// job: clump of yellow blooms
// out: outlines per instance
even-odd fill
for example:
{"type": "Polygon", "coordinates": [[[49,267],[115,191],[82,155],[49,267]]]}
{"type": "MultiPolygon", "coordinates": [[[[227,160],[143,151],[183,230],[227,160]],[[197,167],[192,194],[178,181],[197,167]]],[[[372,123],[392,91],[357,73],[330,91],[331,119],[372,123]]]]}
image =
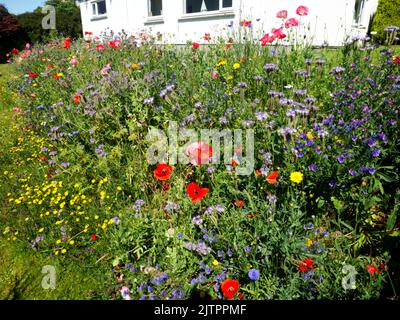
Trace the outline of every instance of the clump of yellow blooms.
{"type": "Polygon", "coordinates": [[[300,172],[295,171],[297,172],[292,172],[290,175],[290,180],[293,182],[298,184],[302,182],[303,180],[303,174],[300,172]]]}

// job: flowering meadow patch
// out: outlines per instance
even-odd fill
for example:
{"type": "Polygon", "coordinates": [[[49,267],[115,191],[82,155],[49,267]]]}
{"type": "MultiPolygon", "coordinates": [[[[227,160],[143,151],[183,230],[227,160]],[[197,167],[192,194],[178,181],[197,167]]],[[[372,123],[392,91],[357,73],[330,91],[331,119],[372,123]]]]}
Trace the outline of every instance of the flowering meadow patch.
{"type": "Polygon", "coordinates": [[[228,35],[224,38],[206,33],[202,39],[215,45],[207,46],[191,40],[184,48],[157,44],[151,36],[95,38],[85,35],[85,40],[62,39],[49,44],[29,47],[29,51],[11,53],[19,74],[8,86],[14,102],[11,146],[1,150],[0,201],[5,213],[0,216],[1,237],[7,241],[24,243],[32,249],[64,260],[92,254],[109,266],[108,298],[113,299],[187,299],[197,290],[212,299],[372,299],[395,296],[399,280],[399,157],[398,153],[400,89],[399,57],[389,48],[378,48],[366,41],[362,47],[354,42],[339,50],[278,46],[279,40],[293,36],[289,29],[301,27],[301,17],[308,15],[308,7],[297,8],[298,20],[284,9],[276,15],[282,24],[256,41],[250,37],[251,20],[242,20],[241,27],[246,39],[228,35]],[[156,143],[173,151],[180,148],[184,161],[150,163],[147,156],[151,143],[145,138],[152,129],[167,131],[170,121],[175,121],[183,135],[191,129],[223,131],[250,130],[254,133],[254,161],[250,175],[241,175],[235,170],[247,161],[242,155],[249,150],[248,139],[235,135],[218,136],[225,147],[235,140],[225,162],[216,161],[222,150],[214,147],[212,138],[180,141],[165,136],[156,143]],[[349,290],[343,284],[347,264],[355,268],[355,287],[349,290]]]}

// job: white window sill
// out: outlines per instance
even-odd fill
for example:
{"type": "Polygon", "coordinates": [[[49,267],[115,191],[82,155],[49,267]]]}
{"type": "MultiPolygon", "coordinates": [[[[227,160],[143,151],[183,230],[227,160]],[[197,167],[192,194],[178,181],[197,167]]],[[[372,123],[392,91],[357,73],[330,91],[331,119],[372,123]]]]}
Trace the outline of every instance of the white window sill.
{"type": "Polygon", "coordinates": [[[147,24],[151,24],[164,23],[164,17],[162,16],[150,16],[152,17],[147,17],[144,23],[147,24]]]}
{"type": "Polygon", "coordinates": [[[93,21],[107,19],[107,14],[102,14],[104,15],[100,15],[92,16],[91,21],[93,21]]]}
{"type": "Polygon", "coordinates": [[[234,16],[235,14],[234,10],[232,9],[225,9],[225,10],[202,12],[185,14],[178,19],[178,21],[192,20],[199,19],[208,18],[212,18],[234,16]]]}

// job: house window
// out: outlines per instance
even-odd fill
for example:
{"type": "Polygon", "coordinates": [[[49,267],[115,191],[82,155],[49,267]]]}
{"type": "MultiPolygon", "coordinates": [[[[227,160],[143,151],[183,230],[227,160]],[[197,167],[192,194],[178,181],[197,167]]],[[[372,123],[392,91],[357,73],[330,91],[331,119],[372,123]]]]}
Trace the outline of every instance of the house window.
{"type": "Polygon", "coordinates": [[[162,14],[162,0],[149,0],[148,3],[149,12],[149,16],[161,16],[162,14]]]}
{"type": "Polygon", "coordinates": [[[187,14],[193,13],[204,12],[212,11],[216,11],[232,7],[232,4],[233,0],[186,0],[186,2],[185,9],[187,14]]]}
{"type": "Polygon", "coordinates": [[[101,16],[106,14],[107,12],[106,0],[102,0],[98,1],[92,2],[92,12],[93,16],[101,16]]]}

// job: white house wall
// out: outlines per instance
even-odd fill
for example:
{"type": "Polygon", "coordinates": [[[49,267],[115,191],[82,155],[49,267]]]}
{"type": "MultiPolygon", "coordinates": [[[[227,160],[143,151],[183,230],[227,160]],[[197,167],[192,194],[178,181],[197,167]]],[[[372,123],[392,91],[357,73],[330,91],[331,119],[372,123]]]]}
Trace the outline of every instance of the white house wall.
{"type": "Polygon", "coordinates": [[[97,36],[107,29],[117,33],[123,29],[129,33],[136,33],[144,31],[154,34],[158,32],[163,34],[163,41],[170,43],[184,43],[188,41],[194,41],[203,42],[204,33],[209,33],[215,38],[218,34],[226,36],[239,30],[239,21],[244,19],[253,21],[252,33],[255,39],[281,25],[282,21],[275,16],[277,12],[284,9],[289,11],[289,17],[298,17],[295,12],[296,8],[300,5],[306,5],[309,9],[309,15],[301,18],[303,26],[300,30],[305,31],[307,35],[307,40],[318,46],[325,42],[331,45],[342,45],[346,35],[352,35],[366,32],[370,15],[376,8],[377,0],[365,0],[364,9],[361,20],[361,28],[354,29],[354,12],[355,0],[278,0],[233,0],[233,10],[227,16],[215,16],[215,11],[204,14],[184,14],[184,0],[163,0],[163,22],[150,22],[158,17],[148,18],[148,0],[106,0],[107,6],[107,19],[92,21],[91,6],[90,1],[80,3],[84,31],[91,31],[97,36]],[[235,26],[231,29],[228,25],[233,20],[235,26]],[[202,15],[197,19],[193,19],[197,15],[202,15]]]}

